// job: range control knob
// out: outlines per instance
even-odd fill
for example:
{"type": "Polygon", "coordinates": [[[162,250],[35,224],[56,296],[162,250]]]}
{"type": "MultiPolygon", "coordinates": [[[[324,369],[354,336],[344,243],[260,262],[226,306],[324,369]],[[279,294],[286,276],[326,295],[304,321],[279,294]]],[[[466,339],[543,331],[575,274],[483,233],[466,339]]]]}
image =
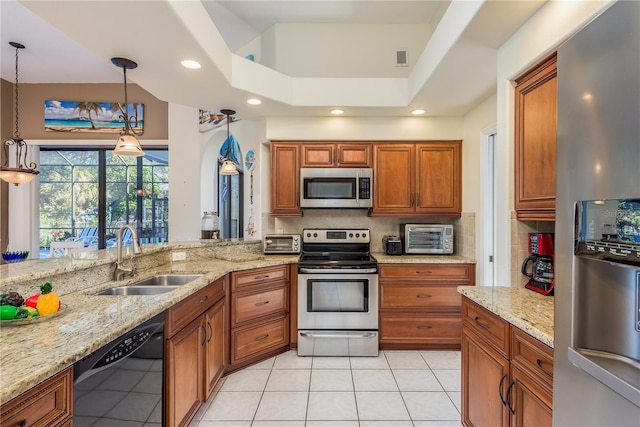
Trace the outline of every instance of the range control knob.
{"type": "Polygon", "coordinates": [[[364,238],[366,238],[366,233],[363,233],[362,236],[364,238]]]}

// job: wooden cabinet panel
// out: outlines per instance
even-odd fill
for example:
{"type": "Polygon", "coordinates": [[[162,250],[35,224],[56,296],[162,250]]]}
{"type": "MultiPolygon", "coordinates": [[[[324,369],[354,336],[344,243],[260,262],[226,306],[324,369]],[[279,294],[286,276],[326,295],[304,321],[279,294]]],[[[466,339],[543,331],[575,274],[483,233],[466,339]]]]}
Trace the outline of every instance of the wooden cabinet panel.
{"type": "Polygon", "coordinates": [[[225,282],[226,278],[221,278],[204,288],[171,307],[167,310],[166,314],[165,335],[171,336],[185,326],[211,306],[211,304],[224,295],[225,291],[225,282]]]}
{"type": "Polygon", "coordinates": [[[396,213],[413,212],[413,207],[415,164],[414,156],[415,144],[375,144],[374,148],[373,207],[373,213],[396,213]]]}
{"type": "Polygon", "coordinates": [[[231,336],[231,364],[239,363],[245,360],[271,349],[275,349],[286,345],[288,342],[289,331],[288,326],[288,316],[282,316],[280,318],[266,322],[258,326],[253,325],[243,328],[233,329],[231,336]]]}
{"type": "Polygon", "coordinates": [[[335,144],[308,144],[304,145],[301,145],[301,167],[333,167],[335,164],[335,152],[336,148],[335,144]]]}
{"type": "Polygon", "coordinates": [[[379,264],[380,280],[388,280],[396,283],[400,280],[404,282],[410,281],[412,282],[440,284],[473,285],[475,282],[475,264],[379,264]]]}
{"type": "Polygon", "coordinates": [[[416,213],[461,214],[461,144],[451,142],[444,144],[420,144],[416,146],[417,163],[416,174],[416,213]]]}
{"type": "Polygon", "coordinates": [[[165,393],[168,399],[167,412],[167,421],[170,426],[177,426],[186,425],[195,414],[204,398],[203,393],[203,345],[205,341],[206,326],[202,316],[192,322],[172,337],[167,340],[166,353],[166,386],[165,393]]]}
{"type": "Polygon", "coordinates": [[[461,320],[459,314],[454,313],[437,315],[431,314],[397,313],[382,312],[380,316],[380,343],[430,344],[436,344],[442,347],[448,344],[458,346],[461,338],[461,320]]]}
{"type": "Polygon", "coordinates": [[[289,279],[289,269],[288,265],[279,265],[277,266],[261,268],[232,273],[232,291],[236,291],[254,286],[261,285],[271,282],[287,282],[289,279]]]}
{"type": "Polygon", "coordinates": [[[523,370],[529,373],[529,375],[542,381],[551,391],[553,384],[553,349],[539,341],[523,331],[515,327],[511,326],[511,360],[513,364],[517,365],[523,370]]]}
{"type": "Polygon", "coordinates": [[[336,163],[337,167],[362,168],[366,168],[371,167],[372,149],[372,144],[356,144],[351,143],[347,144],[336,144],[336,163]]]}
{"type": "Polygon", "coordinates": [[[509,398],[509,404],[513,411],[511,418],[511,427],[517,427],[533,425],[537,427],[550,427],[553,425],[552,420],[552,395],[546,389],[541,387],[528,375],[523,371],[512,365],[511,370],[512,389],[508,392],[509,398]]]}
{"type": "Polygon", "coordinates": [[[204,361],[204,368],[205,372],[204,379],[204,398],[206,401],[224,372],[226,364],[226,358],[228,334],[227,333],[228,327],[226,319],[225,300],[223,298],[205,313],[206,333],[206,339],[204,361]]]}
{"type": "Polygon", "coordinates": [[[336,167],[359,168],[371,168],[372,144],[344,143],[310,143],[308,144],[301,144],[301,167],[336,167]]]}
{"type": "Polygon", "coordinates": [[[394,308],[438,308],[459,307],[461,304],[461,296],[457,291],[456,286],[419,286],[397,285],[389,283],[380,283],[381,305],[381,309],[394,308]]]}
{"type": "Polygon", "coordinates": [[[557,59],[555,54],[516,80],[515,103],[515,204],[518,219],[526,220],[555,220],[556,162],[556,123],[557,101],[557,59]]]}
{"type": "Polygon", "coordinates": [[[62,371],[17,397],[2,405],[0,409],[0,419],[3,427],[13,427],[32,426],[36,427],[47,426],[61,426],[70,425],[72,414],[73,371],[71,367],[62,371]]]}
{"type": "Polygon", "coordinates": [[[510,413],[508,407],[504,405],[501,399],[506,399],[506,392],[508,388],[509,360],[489,346],[484,345],[484,342],[463,325],[462,348],[462,424],[466,426],[482,426],[509,427],[510,419],[510,413]]]}
{"type": "Polygon", "coordinates": [[[477,304],[463,297],[462,306],[462,316],[464,324],[483,337],[485,342],[493,346],[504,357],[509,358],[509,342],[510,337],[509,330],[509,323],[477,304]]]}
{"type": "Polygon", "coordinates": [[[271,195],[270,202],[271,214],[275,216],[290,216],[297,217],[302,216],[299,200],[300,163],[299,154],[300,148],[299,144],[288,144],[272,143],[270,149],[271,173],[271,195]]]}
{"type": "Polygon", "coordinates": [[[233,315],[232,322],[232,328],[245,322],[252,321],[273,314],[286,312],[288,305],[288,288],[285,284],[273,289],[251,293],[234,294],[232,298],[232,311],[233,315]]]}

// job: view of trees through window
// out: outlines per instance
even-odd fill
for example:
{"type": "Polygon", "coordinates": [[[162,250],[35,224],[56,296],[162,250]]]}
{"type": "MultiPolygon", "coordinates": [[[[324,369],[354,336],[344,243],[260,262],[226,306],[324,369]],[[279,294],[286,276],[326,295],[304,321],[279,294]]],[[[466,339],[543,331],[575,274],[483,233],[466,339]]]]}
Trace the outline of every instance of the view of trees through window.
{"type": "MultiPolygon", "coordinates": [[[[101,248],[115,247],[118,230],[125,224],[133,224],[137,229],[141,243],[162,242],[168,239],[168,150],[146,150],[143,157],[123,157],[114,155],[110,149],[55,149],[42,147],[40,154],[40,238],[41,256],[46,256],[51,241],[83,241],[84,247],[101,248]]],[[[124,234],[124,244],[131,244],[131,236],[124,234]]]]}

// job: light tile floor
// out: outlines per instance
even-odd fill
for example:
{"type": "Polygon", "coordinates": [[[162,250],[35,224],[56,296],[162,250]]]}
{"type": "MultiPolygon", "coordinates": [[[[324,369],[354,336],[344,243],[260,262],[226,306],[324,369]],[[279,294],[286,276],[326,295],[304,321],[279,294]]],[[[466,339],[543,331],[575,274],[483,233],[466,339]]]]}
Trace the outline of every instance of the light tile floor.
{"type": "Polygon", "coordinates": [[[214,395],[202,406],[189,427],[431,427],[460,426],[461,355],[459,351],[381,351],[378,357],[298,357],[295,351],[290,351],[225,377],[221,380],[214,395]]]}

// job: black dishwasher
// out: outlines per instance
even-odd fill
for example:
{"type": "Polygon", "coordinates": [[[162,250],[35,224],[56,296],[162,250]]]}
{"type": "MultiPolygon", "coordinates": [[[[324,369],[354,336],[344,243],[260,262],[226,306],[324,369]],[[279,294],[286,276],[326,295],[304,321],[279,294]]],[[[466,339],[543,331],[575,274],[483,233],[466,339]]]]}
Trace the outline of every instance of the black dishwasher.
{"type": "Polygon", "coordinates": [[[127,332],[74,364],[74,392],[73,423],[74,427],[94,426],[133,426],[164,425],[164,330],[165,316],[163,312],[127,332]]]}

